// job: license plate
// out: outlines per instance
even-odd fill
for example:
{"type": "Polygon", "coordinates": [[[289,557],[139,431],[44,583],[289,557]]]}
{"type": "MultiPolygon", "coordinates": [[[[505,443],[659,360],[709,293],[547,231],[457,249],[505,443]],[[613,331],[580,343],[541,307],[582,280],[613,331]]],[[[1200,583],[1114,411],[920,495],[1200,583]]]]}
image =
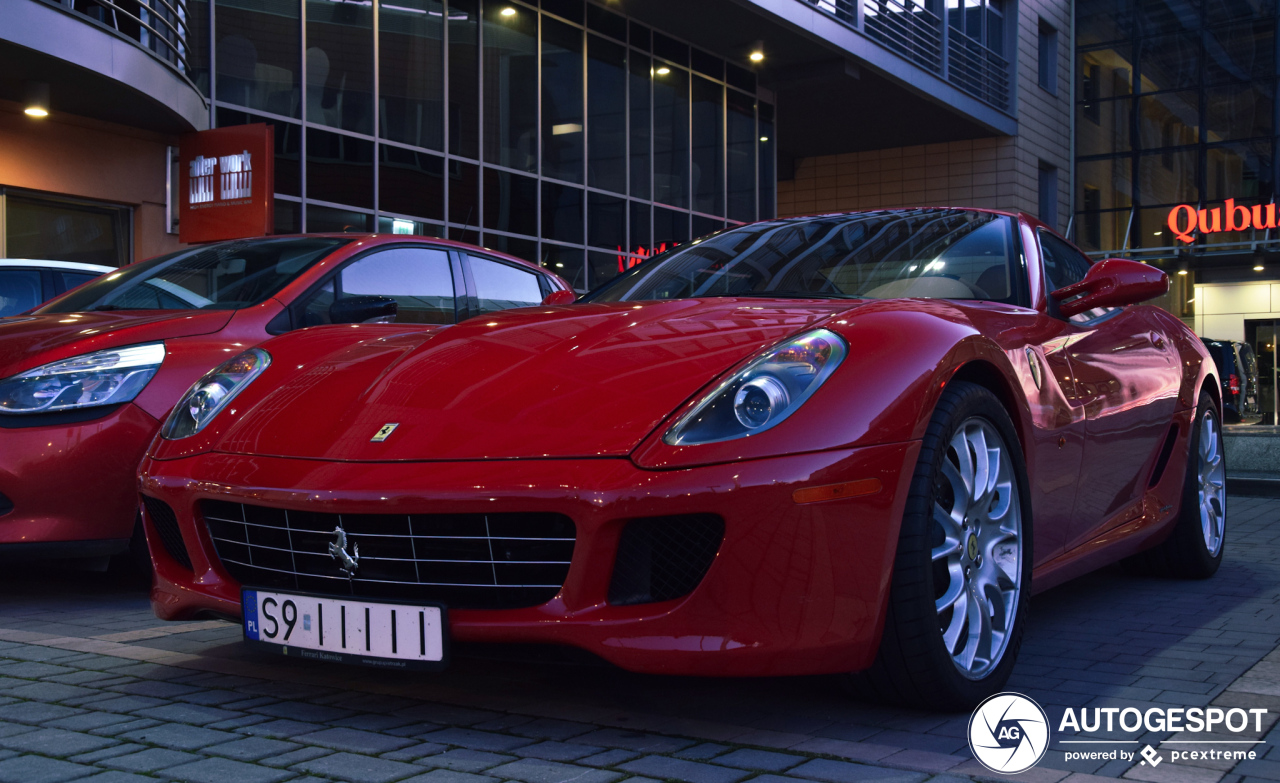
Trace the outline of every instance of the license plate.
{"type": "Polygon", "coordinates": [[[254,646],[263,646],[289,656],[394,668],[442,668],[446,662],[445,612],[438,605],[369,602],[326,596],[242,589],[243,629],[246,642],[254,646]]]}

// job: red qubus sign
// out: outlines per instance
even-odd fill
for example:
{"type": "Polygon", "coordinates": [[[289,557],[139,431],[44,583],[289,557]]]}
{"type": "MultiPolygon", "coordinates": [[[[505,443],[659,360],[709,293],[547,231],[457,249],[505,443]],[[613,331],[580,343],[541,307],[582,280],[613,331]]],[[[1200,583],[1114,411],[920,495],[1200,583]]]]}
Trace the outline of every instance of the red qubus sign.
{"type": "Polygon", "coordinates": [[[1167,226],[1179,240],[1188,244],[1194,242],[1196,232],[1203,234],[1240,231],[1252,229],[1272,229],[1277,227],[1276,203],[1249,206],[1237,205],[1234,199],[1227,199],[1222,208],[1199,209],[1187,204],[1178,205],[1169,212],[1167,226]]]}
{"type": "MultiPolygon", "coordinates": [[[[619,273],[637,265],[651,256],[666,252],[669,248],[668,243],[664,242],[654,248],[637,247],[633,256],[624,255],[623,247],[617,246],[618,254],[617,259],[619,273]]],[[[676,247],[679,243],[671,242],[670,248],[676,247]]]]}
{"type": "Polygon", "coordinates": [[[182,136],[179,149],[179,240],[184,243],[199,243],[268,235],[274,228],[273,201],[273,162],[274,144],[273,127],[260,123],[197,132],[182,136]]]}

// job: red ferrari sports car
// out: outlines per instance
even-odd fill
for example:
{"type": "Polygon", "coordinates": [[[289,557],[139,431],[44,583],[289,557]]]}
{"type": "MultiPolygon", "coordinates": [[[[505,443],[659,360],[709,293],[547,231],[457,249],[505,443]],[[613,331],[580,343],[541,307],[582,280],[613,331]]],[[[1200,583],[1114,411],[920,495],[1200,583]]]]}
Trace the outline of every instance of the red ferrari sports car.
{"type": "Polygon", "coordinates": [[[372,319],[421,324],[445,324],[508,307],[537,304],[553,292],[569,288],[561,278],[523,261],[458,243],[406,236],[341,234],[285,237],[237,241],[192,248],[127,266],[81,286],[24,315],[0,318],[0,559],[49,556],[102,558],[128,549],[131,537],[146,561],[138,518],[136,469],[162,420],[188,387],[212,367],[269,337],[313,325],[357,323],[372,319]]]}
{"type": "Polygon", "coordinates": [[[890,699],[959,709],[998,690],[1013,666],[1032,593],[1124,557],[1187,578],[1210,576],[1222,558],[1225,506],[1218,384],[1203,345],[1175,316],[1140,303],[1167,290],[1168,278],[1150,265],[1115,259],[1095,263],[1028,215],[957,209],[914,209],[779,219],[726,230],[651,259],[573,304],[507,311],[446,328],[364,325],[280,336],[233,358],[193,386],[165,424],[143,465],[140,485],[154,564],[153,607],[162,619],[220,616],[242,620],[246,641],[298,656],[398,667],[444,665],[451,640],[559,643],[584,648],[630,670],[690,675],[770,675],[848,672],[857,688],[890,699]]]}

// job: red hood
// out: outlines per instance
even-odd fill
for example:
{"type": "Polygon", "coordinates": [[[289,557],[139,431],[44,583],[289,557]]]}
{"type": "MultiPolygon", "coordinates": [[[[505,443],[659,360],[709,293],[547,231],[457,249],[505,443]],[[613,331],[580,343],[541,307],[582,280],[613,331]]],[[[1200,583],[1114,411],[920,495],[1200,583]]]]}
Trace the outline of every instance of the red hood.
{"type": "Polygon", "coordinates": [[[293,360],[288,345],[259,383],[270,382],[269,390],[227,432],[215,449],[237,453],[357,461],[619,456],[629,454],[664,418],[729,367],[756,351],[849,307],[849,302],[800,302],[751,299],[710,299],[661,302],[593,304],[518,310],[478,317],[430,335],[413,334],[364,341],[330,353],[317,363],[293,360]],[[399,425],[383,443],[369,440],[387,422],[399,425]],[[274,375],[275,366],[287,367],[286,375],[274,375]]]}
{"type": "Polygon", "coordinates": [[[0,318],[0,378],[8,377],[41,365],[102,349],[216,332],[226,325],[233,313],[228,310],[206,311],[115,311],[19,316],[0,318]]]}

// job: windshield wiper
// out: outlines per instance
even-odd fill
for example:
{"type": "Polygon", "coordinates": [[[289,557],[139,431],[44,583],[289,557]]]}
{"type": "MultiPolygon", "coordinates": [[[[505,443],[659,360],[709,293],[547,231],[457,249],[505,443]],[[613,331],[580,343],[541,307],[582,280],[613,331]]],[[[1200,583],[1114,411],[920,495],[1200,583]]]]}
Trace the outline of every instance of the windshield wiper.
{"type": "Polygon", "coordinates": [[[864,298],[856,295],[831,292],[805,292],[783,291],[752,291],[746,292],[715,294],[703,294],[699,297],[736,297],[804,299],[857,299],[864,298]]]}

